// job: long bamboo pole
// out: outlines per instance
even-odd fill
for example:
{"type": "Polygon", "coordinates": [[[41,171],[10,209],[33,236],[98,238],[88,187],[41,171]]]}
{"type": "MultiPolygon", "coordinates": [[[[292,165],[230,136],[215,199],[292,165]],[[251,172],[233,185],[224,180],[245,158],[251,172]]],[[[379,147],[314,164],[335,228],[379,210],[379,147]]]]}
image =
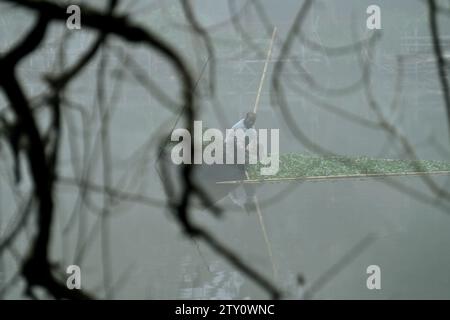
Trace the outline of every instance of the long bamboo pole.
{"type": "MultiPolygon", "coordinates": [[[[269,239],[267,233],[262,213],[259,204],[258,197],[254,194],[253,199],[258,217],[260,227],[262,231],[263,236],[272,266],[273,276],[276,281],[277,278],[277,270],[272,251],[272,247],[269,239]]],[[[270,44],[265,63],[258,90],[253,111],[256,115],[259,105],[260,98],[269,61],[270,61],[272,50],[273,44],[275,37],[277,29],[274,27],[270,44]]],[[[247,171],[245,170],[246,179],[249,180],[249,176],[247,171]]]]}
{"type": "Polygon", "coordinates": [[[270,60],[272,51],[273,44],[275,37],[277,29],[275,26],[273,30],[270,46],[269,49],[265,63],[262,76],[260,82],[255,103],[253,110],[254,113],[258,113],[257,112],[259,106],[260,96],[261,94],[264,81],[267,70],[268,64],[270,60]]]}

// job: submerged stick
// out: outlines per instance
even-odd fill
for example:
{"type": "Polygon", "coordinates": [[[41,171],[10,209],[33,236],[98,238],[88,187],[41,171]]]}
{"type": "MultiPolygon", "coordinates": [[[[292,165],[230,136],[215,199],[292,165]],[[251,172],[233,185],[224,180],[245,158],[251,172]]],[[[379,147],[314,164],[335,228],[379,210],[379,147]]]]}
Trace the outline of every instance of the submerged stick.
{"type": "MultiPolygon", "coordinates": [[[[277,270],[275,262],[272,251],[272,247],[268,236],[267,233],[264,221],[259,204],[258,198],[255,194],[252,198],[252,199],[254,203],[255,207],[258,217],[259,223],[263,236],[272,266],[273,277],[276,282],[277,279],[277,270]]],[[[247,170],[245,170],[245,175],[248,180],[249,176],[247,170]]]]}
{"type": "Polygon", "coordinates": [[[259,204],[259,202],[257,196],[254,196],[253,199],[255,204],[256,210],[259,220],[260,225],[263,235],[264,239],[271,262],[273,275],[275,281],[277,281],[277,270],[275,262],[272,251],[272,247],[269,239],[267,233],[264,221],[259,204]]]}

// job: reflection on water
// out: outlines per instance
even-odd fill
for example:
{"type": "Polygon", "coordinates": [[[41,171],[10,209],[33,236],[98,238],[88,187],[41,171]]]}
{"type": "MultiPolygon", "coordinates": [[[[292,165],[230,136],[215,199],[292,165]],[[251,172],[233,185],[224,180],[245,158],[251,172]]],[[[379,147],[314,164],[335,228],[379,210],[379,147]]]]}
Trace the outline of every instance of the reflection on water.
{"type": "Polygon", "coordinates": [[[240,290],[244,282],[243,278],[238,272],[227,270],[222,263],[218,260],[213,261],[208,264],[209,273],[204,277],[199,270],[200,267],[197,262],[190,256],[184,258],[181,264],[182,282],[181,287],[179,290],[179,299],[234,299],[238,298],[243,299],[250,297],[240,297],[240,290]]]}
{"type": "MultiPolygon", "coordinates": [[[[278,268],[277,280],[272,278],[271,264],[255,214],[247,215],[243,211],[229,212],[224,220],[207,227],[254,267],[277,285],[282,291],[285,299],[303,299],[305,290],[337,264],[341,264],[315,294],[313,298],[360,298],[367,299],[440,298],[449,297],[447,269],[450,263],[446,253],[450,238],[444,230],[448,230],[448,217],[430,206],[388,186],[381,180],[358,180],[327,183],[304,184],[282,201],[262,208],[268,235],[273,248],[273,255],[278,268]],[[380,265],[382,272],[382,290],[368,290],[366,286],[366,268],[372,264],[380,265]],[[340,260],[371,233],[376,239],[345,263],[340,260]],[[299,278],[304,276],[304,286],[299,285],[299,278]]],[[[180,299],[259,299],[268,297],[262,290],[222,259],[206,249],[202,243],[199,248],[192,244],[192,250],[181,255],[177,271],[180,275],[176,297],[180,299]]],[[[263,203],[265,197],[269,198],[278,191],[279,186],[267,184],[258,193],[263,203]]],[[[396,178],[401,182],[426,191],[418,178],[396,178]]],[[[448,179],[440,176],[441,183],[445,183],[448,179]]],[[[223,204],[230,205],[231,201],[227,200],[223,204]]]]}
{"type": "MultiPolygon", "coordinates": [[[[182,279],[179,290],[178,299],[251,299],[252,297],[241,291],[246,280],[241,276],[239,272],[231,270],[221,260],[214,260],[208,264],[209,272],[204,274],[201,269],[207,267],[199,265],[196,257],[186,256],[180,266],[181,268],[182,279]]],[[[280,287],[284,290],[284,298],[289,299],[304,299],[304,287],[298,283],[298,273],[289,271],[278,277],[280,287]]]]}

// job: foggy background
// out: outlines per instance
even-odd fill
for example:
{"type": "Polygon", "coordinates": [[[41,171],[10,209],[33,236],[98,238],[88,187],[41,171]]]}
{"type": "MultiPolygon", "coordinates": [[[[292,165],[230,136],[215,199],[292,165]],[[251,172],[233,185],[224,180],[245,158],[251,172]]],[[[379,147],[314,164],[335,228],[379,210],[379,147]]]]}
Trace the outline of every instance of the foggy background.
{"type": "MultiPolygon", "coordinates": [[[[316,293],[315,299],[450,299],[450,232],[450,217],[439,209],[390,186],[379,179],[326,182],[303,182],[263,184],[257,189],[261,202],[283,189],[290,193],[280,201],[263,206],[262,210],[278,273],[276,283],[289,298],[298,299],[297,275],[301,274],[307,283],[316,280],[368,234],[375,234],[376,240],[353,259],[316,293]],[[366,268],[373,263],[381,268],[381,290],[368,290],[366,268]]],[[[372,64],[372,88],[382,110],[409,139],[421,160],[449,160],[446,116],[437,75],[425,3],[421,1],[315,0],[302,27],[302,35],[326,47],[345,45],[379,32],[372,64]],[[371,3],[381,7],[382,31],[366,29],[366,9],[371,3]],[[402,57],[404,79],[397,109],[389,109],[396,92],[397,57],[402,57]]],[[[110,247],[108,267],[111,273],[111,298],[156,299],[266,299],[269,295],[201,242],[194,242],[184,235],[166,208],[124,201],[112,206],[108,219],[110,247]]],[[[203,27],[208,31],[215,49],[215,97],[209,93],[210,73],[201,71],[208,58],[203,42],[193,34],[178,1],[136,1],[122,1],[118,12],[128,12],[133,19],[159,33],[188,61],[198,83],[197,94],[200,109],[199,118],[209,127],[224,129],[230,127],[253,108],[271,34],[260,21],[253,7],[244,1],[225,1],[197,0],[192,2],[192,8],[203,27]],[[261,52],[255,50],[228,19],[238,12],[240,22],[261,52]],[[213,108],[221,106],[225,116],[219,119],[213,108]]],[[[123,52],[174,101],[180,101],[180,87],[175,72],[160,55],[138,46],[134,46],[111,37],[109,49],[103,49],[71,85],[68,96],[72,101],[87,106],[92,129],[88,132],[90,156],[94,160],[87,177],[94,181],[102,181],[101,163],[94,141],[102,120],[94,110],[96,103],[96,78],[102,53],[107,55],[105,97],[110,109],[112,178],[123,190],[165,200],[164,190],[155,168],[157,142],[150,137],[163,137],[175,124],[177,113],[171,113],[135,79],[130,71],[124,71],[120,56],[123,52]]],[[[84,218],[71,219],[79,194],[73,185],[59,183],[57,187],[52,253],[63,271],[70,264],[80,264],[82,273],[82,288],[104,297],[101,241],[96,223],[98,215],[85,204],[79,209],[84,218]],[[87,241],[83,259],[78,261],[74,257],[82,241],[87,241]]],[[[403,151],[386,133],[345,120],[316,105],[301,92],[286,89],[286,95],[296,122],[314,142],[340,155],[400,159],[407,159],[403,151]]],[[[248,215],[226,198],[219,203],[229,209],[221,219],[203,210],[195,209],[195,220],[207,228],[257,270],[272,280],[271,264],[255,214],[248,215]]],[[[58,49],[64,37],[67,63],[74,62],[95,38],[95,32],[87,28],[69,31],[60,23],[53,23],[41,47],[21,63],[18,74],[31,98],[46,88],[41,74],[56,69],[58,49]]],[[[280,153],[311,153],[290,132],[280,114],[270,101],[270,77],[282,43],[300,7],[299,0],[259,1],[278,30],[277,38],[262,95],[256,128],[280,128],[280,153]]],[[[324,88],[342,88],[359,81],[362,73],[355,54],[334,56],[295,42],[288,59],[297,60],[324,88]]],[[[33,13],[0,3],[0,52],[6,52],[33,24],[33,13]]],[[[376,120],[361,89],[344,95],[325,94],[309,89],[306,83],[301,87],[310,95],[369,119],[376,120]]],[[[7,179],[12,161],[0,151],[0,230],[2,235],[14,217],[16,200],[7,179]]],[[[74,168],[68,139],[75,139],[78,148],[83,148],[83,128],[77,127],[72,135],[65,126],[62,135],[59,171],[63,176],[73,176],[74,168]]],[[[25,229],[13,244],[19,256],[25,255],[34,231],[35,216],[31,215],[25,229]]],[[[17,272],[18,266],[11,253],[6,252],[0,258],[0,286],[17,272]]],[[[392,178],[433,196],[420,179],[415,177],[392,178]]],[[[443,53],[449,54],[449,20],[440,19],[443,53]]],[[[24,282],[19,280],[3,298],[23,298],[24,282]]],[[[295,68],[286,67],[282,77],[289,79],[303,77],[295,68]]],[[[103,196],[93,193],[89,195],[92,206],[102,206],[103,196]]],[[[16,188],[25,191],[30,182],[25,178],[16,188]]],[[[446,185],[448,177],[433,177],[439,185],[446,185]]],[[[96,0],[88,4],[102,9],[105,2],[96,0]]],[[[0,94],[0,110],[9,103],[0,94]]],[[[74,111],[70,116],[75,119],[80,116],[74,111]]]]}

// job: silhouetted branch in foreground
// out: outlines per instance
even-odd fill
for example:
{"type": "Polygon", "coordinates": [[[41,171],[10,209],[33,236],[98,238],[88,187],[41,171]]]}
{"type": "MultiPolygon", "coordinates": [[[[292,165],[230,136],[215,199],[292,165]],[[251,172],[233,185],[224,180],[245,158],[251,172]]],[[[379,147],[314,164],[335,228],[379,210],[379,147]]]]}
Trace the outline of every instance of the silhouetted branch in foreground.
{"type": "MultiPolygon", "coordinates": [[[[35,199],[38,204],[38,234],[30,252],[30,256],[25,262],[22,273],[27,282],[27,295],[36,298],[31,287],[40,286],[47,289],[50,294],[56,298],[84,299],[90,297],[81,290],[69,290],[57,280],[52,272],[53,267],[49,261],[48,250],[54,212],[53,192],[57,177],[56,170],[58,159],[61,102],[65,101],[62,93],[64,89],[86,66],[93,58],[104,43],[107,36],[114,35],[127,42],[141,44],[160,53],[177,71],[183,90],[183,116],[188,130],[193,132],[193,123],[196,118],[195,97],[194,91],[195,85],[191,74],[181,56],[156,34],[133,23],[126,17],[112,14],[112,10],[117,2],[111,0],[109,12],[105,14],[86,6],[82,7],[84,27],[98,30],[100,34],[97,40],[75,65],[58,75],[46,76],[53,93],[47,101],[52,111],[52,121],[50,131],[53,135],[53,140],[40,133],[30,105],[15,75],[15,67],[24,57],[34,51],[42,41],[50,21],[65,22],[67,17],[65,8],[49,1],[3,0],[36,11],[39,16],[39,20],[25,40],[0,60],[0,66],[4,73],[0,84],[4,90],[17,117],[17,125],[27,141],[26,151],[33,178],[33,184],[35,191],[35,199]],[[46,154],[47,146],[51,149],[46,154]]],[[[193,166],[185,165],[180,167],[179,174],[182,196],[178,203],[171,202],[170,207],[178,221],[189,236],[203,240],[214,250],[264,288],[275,298],[280,296],[278,290],[269,282],[241,260],[238,256],[221,244],[206,231],[194,225],[189,217],[193,197],[198,198],[203,205],[218,214],[219,210],[210,200],[207,193],[192,179],[193,166]]],[[[111,181],[106,181],[103,191],[111,201],[116,197],[125,197],[122,193],[107,188],[111,181]]],[[[91,189],[98,190],[97,186],[81,181],[76,181],[85,190],[91,189]]],[[[100,85],[97,93],[100,98],[102,90],[100,85]]],[[[106,202],[103,210],[107,210],[110,203],[106,202]]],[[[105,145],[108,134],[102,137],[105,145]]],[[[107,291],[109,285],[105,283],[107,291]]],[[[194,17],[190,15],[192,22],[194,17]]]]}

